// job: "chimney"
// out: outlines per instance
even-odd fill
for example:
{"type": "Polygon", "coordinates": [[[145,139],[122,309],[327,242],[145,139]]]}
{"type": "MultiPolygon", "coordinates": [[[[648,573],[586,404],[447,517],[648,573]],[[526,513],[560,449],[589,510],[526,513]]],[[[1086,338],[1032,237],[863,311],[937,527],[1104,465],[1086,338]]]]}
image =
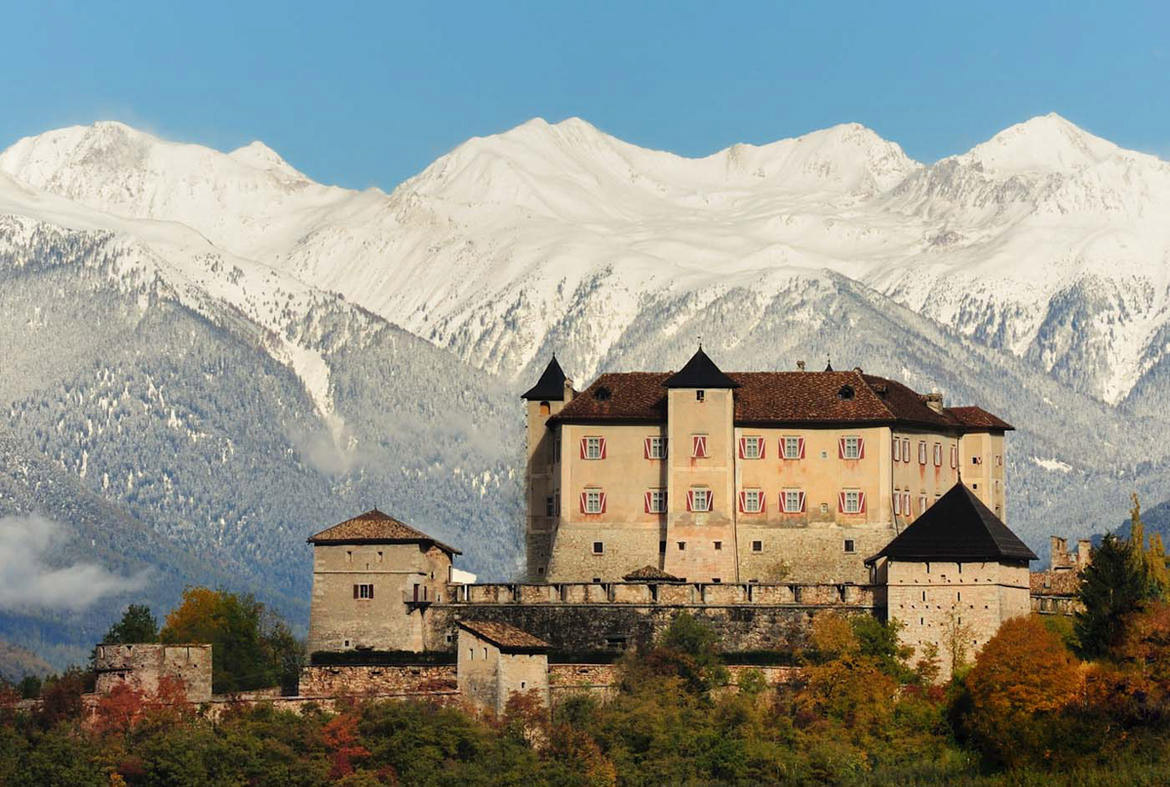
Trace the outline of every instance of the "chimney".
{"type": "Polygon", "coordinates": [[[803,360],[797,360],[796,364],[799,371],[804,372],[806,369],[806,362],[803,360]]]}
{"type": "Polygon", "coordinates": [[[573,381],[570,378],[566,377],[564,381],[564,401],[566,404],[574,398],[576,392],[574,390],[572,386],[573,381]]]}
{"type": "Polygon", "coordinates": [[[922,401],[933,411],[939,414],[942,414],[944,408],[943,397],[942,393],[933,392],[922,396],[922,401]]]}

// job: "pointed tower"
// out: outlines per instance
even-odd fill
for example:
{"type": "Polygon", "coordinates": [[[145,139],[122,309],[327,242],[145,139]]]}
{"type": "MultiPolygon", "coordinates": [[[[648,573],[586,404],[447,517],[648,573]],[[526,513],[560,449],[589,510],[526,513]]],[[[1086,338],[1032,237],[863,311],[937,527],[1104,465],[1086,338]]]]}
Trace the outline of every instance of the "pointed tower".
{"type": "Polygon", "coordinates": [[[667,486],[668,513],[666,518],[662,567],[668,573],[694,581],[738,582],[738,569],[735,521],[734,390],[740,385],[722,372],[700,347],[681,370],[663,382],[667,392],[667,433],[668,441],[667,486]]]}
{"type": "Polygon", "coordinates": [[[527,573],[529,581],[544,581],[551,552],[551,545],[560,511],[559,468],[561,463],[560,446],[557,428],[548,429],[548,420],[570,402],[575,394],[571,380],[566,377],[554,354],[537,383],[521,396],[527,403],[526,518],[526,533],[527,573]]]}
{"type": "Polygon", "coordinates": [[[877,581],[886,584],[888,618],[902,621],[901,639],[919,652],[927,642],[938,646],[944,680],[949,677],[952,648],[959,647],[969,662],[1005,620],[1030,613],[1030,587],[1029,562],[1038,558],[965,484],[957,483],[880,552],[865,561],[874,568],[877,581]]]}

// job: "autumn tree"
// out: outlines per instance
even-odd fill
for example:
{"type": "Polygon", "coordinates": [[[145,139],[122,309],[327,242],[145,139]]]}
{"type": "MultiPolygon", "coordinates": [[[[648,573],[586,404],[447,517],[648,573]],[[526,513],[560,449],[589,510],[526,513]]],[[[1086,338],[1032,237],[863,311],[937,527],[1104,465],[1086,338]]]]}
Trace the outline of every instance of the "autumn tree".
{"type": "MultiPolygon", "coordinates": [[[[1079,592],[1083,610],[1076,614],[1075,631],[1081,655],[1086,658],[1096,658],[1104,655],[1119,639],[1123,619],[1159,594],[1157,584],[1151,575],[1142,549],[1131,540],[1124,540],[1108,533],[1100,545],[1093,550],[1090,565],[1083,570],[1079,592]]],[[[1141,538],[1140,519],[1135,515],[1137,534],[1141,538]]]]}
{"type": "Polygon", "coordinates": [[[983,648],[966,680],[972,703],[970,726],[985,753],[997,760],[1011,764],[1044,748],[1052,728],[1046,724],[1073,700],[1080,685],[1079,663],[1064,646],[1060,638],[1034,617],[1019,617],[1007,620],[983,648]]]}

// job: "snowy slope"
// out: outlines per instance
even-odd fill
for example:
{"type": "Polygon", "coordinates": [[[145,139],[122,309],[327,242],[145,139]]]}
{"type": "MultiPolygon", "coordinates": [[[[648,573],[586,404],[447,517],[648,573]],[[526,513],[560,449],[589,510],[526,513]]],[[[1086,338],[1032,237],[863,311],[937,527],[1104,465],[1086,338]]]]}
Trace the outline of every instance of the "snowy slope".
{"type": "Polygon", "coordinates": [[[375,190],[356,192],[314,184],[259,142],[229,154],[162,141],[114,122],[64,129],[20,141],[0,156],[0,169],[19,182],[112,215],[185,224],[221,250],[343,296],[486,369],[512,376],[525,371],[567,320],[589,327],[584,371],[590,375],[649,300],[687,295],[708,302],[729,287],[748,287],[764,298],[798,280],[830,271],[857,280],[941,324],[1040,365],[1058,379],[1111,403],[1120,402],[1166,352],[1156,336],[1168,323],[1168,284],[1170,163],[1119,148],[1052,114],[1014,126],[964,154],[925,167],[908,159],[896,145],[853,123],[762,146],[739,145],[695,160],[626,144],[575,118],[553,125],[537,119],[499,135],[470,139],[388,195],[375,190]]]}

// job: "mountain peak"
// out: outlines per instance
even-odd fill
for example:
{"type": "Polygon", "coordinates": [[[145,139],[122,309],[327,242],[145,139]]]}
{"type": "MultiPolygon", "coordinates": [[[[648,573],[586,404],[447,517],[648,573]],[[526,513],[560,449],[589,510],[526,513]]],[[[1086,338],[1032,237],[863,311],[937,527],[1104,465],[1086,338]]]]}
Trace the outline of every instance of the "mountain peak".
{"type": "Polygon", "coordinates": [[[1067,171],[1091,166],[1116,154],[1120,149],[1111,142],[1091,134],[1058,114],[1048,113],[1009,127],[1000,132],[987,141],[972,148],[965,156],[980,163],[987,171],[1007,175],[1029,172],[1067,171]]]}
{"type": "Polygon", "coordinates": [[[290,177],[307,180],[305,176],[289,164],[273,149],[259,140],[255,140],[250,143],[235,150],[227,155],[234,160],[263,171],[273,172],[290,177]]]}

